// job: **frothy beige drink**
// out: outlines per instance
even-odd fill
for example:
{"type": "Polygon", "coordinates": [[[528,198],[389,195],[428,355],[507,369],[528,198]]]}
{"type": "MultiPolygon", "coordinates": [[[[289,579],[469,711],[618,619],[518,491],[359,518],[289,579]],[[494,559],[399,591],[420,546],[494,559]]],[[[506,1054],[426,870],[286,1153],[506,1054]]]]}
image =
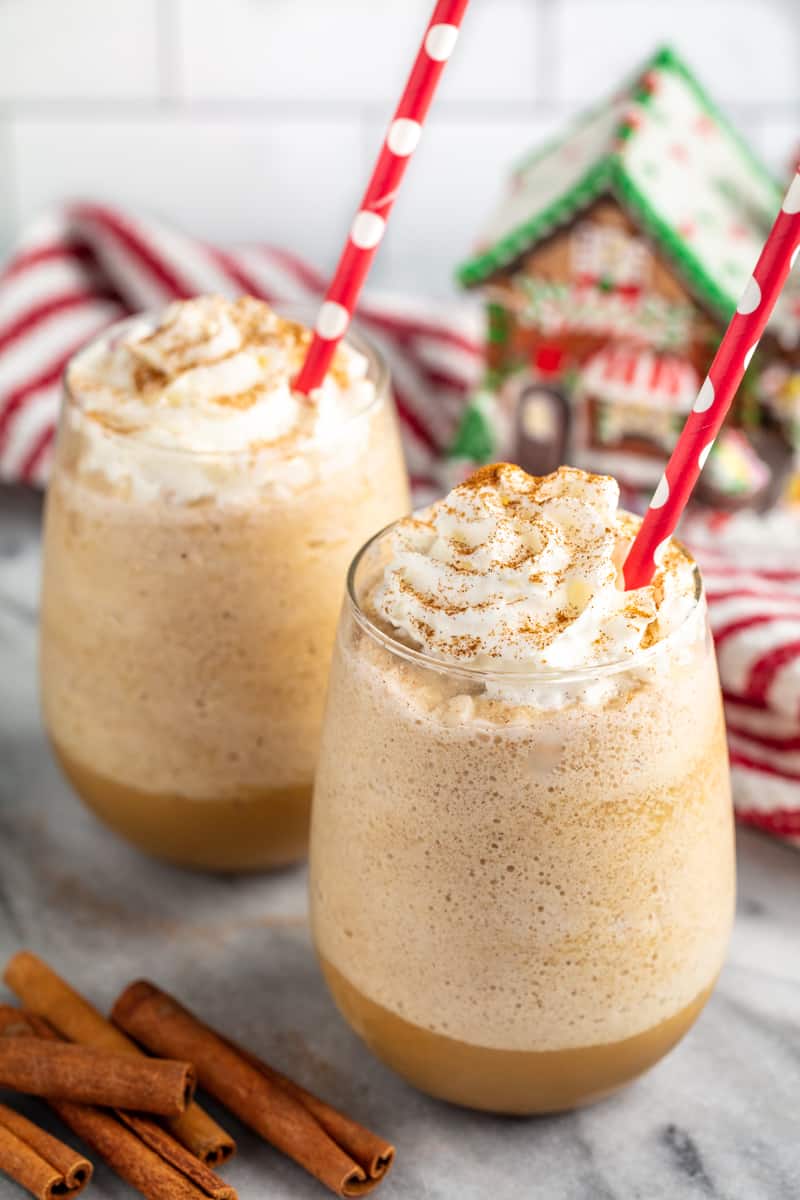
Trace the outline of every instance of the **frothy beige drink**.
{"type": "Polygon", "coordinates": [[[367,535],[409,509],[407,484],[384,367],[361,344],[343,344],[323,387],[308,400],[291,389],[311,334],[252,298],[231,303],[211,296],[171,306],[159,321],[140,317],[117,328],[74,359],[68,372],[55,472],[47,502],[41,656],[45,719],[59,758],[83,799],[103,820],[143,849],[181,863],[224,869],[254,868],[293,861],[305,854],[309,807],[329,661],[347,563],[367,535]]]}
{"type": "Polygon", "coordinates": [[[505,1112],[544,1112],[583,1104],[620,1086],[661,1058],[697,1017],[720,970],[732,920],[734,885],[729,781],[718,681],[696,569],[677,543],[668,545],[651,586],[625,594],[619,571],[637,522],[618,511],[615,481],[566,469],[539,480],[502,465],[484,469],[418,520],[406,519],[368,546],[354,565],[335,653],[312,822],[312,910],[315,939],[329,985],[345,1016],[379,1056],[424,1090],[458,1103],[505,1112]]]}

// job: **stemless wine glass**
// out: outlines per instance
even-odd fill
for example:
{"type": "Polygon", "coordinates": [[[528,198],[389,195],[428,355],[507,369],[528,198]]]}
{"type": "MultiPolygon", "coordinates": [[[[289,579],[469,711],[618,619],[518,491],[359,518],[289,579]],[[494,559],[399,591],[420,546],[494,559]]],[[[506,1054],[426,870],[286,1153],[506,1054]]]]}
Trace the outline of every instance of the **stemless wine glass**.
{"type": "MultiPolygon", "coordinates": [[[[252,869],[292,862],[306,853],[310,802],[330,657],[344,579],[353,552],[374,529],[409,510],[408,486],[385,363],[365,340],[353,334],[347,341],[366,357],[375,398],[297,454],[279,444],[244,453],[204,453],[167,449],[108,427],[90,426],[81,397],[66,387],[46,511],[41,636],[41,680],[45,722],[57,756],[79,795],[104,822],[145,851],[181,864],[225,870],[252,869]],[[204,482],[201,489],[169,486],[197,478],[204,482]]],[[[124,322],[102,337],[117,339],[129,328],[124,322]]]]}
{"type": "Polygon", "coordinates": [[[515,675],[447,665],[396,640],[370,609],[369,594],[387,559],[389,530],[365,546],[353,564],[335,649],[312,816],[311,901],[314,938],[328,986],[346,1019],[378,1056],[421,1090],[463,1105],[511,1114],[556,1111],[587,1103],[622,1086],[660,1059],[693,1024],[715,984],[728,942],[734,903],[734,865],[729,774],[718,677],[699,574],[693,608],[683,624],[662,641],[620,662],[582,670],[515,675]]]}

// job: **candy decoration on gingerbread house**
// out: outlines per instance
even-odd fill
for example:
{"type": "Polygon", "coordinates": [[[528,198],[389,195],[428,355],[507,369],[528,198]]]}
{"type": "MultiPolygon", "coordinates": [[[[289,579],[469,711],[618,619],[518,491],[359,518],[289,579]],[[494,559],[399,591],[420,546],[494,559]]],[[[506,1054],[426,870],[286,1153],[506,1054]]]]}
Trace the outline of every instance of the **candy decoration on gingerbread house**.
{"type": "MultiPolygon", "coordinates": [[[[458,270],[463,286],[484,289],[488,320],[485,378],[464,414],[450,459],[454,474],[488,459],[509,458],[540,474],[565,461],[614,474],[630,487],[650,489],[656,484],[780,204],[782,191],[672,50],[663,49],[609,102],[586,115],[565,135],[520,164],[473,257],[458,270]]],[[[708,476],[707,498],[722,504],[770,503],[787,491],[799,457],[800,288],[791,280],[748,372],[708,476]]]]}

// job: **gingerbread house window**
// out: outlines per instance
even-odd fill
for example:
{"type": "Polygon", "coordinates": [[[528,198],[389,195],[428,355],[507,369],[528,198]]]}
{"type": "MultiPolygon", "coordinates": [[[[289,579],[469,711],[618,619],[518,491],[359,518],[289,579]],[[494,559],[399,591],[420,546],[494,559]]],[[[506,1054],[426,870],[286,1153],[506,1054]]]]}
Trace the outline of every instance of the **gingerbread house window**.
{"type": "Polygon", "coordinates": [[[605,288],[632,287],[641,288],[645,282],[649,255],[644,242],[617,228],[606,226],[590,221],[584,221],[577,226],[571,240],[571,256],[573,272],[579,279],[605,288]]]}

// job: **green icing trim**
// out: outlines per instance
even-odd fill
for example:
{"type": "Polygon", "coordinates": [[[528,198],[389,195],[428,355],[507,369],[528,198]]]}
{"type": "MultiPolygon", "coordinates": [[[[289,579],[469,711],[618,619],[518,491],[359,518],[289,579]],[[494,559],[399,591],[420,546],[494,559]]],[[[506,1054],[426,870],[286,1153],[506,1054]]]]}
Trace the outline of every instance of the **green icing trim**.
{"type": "Polygon", "coordinates": [[[667,253],[693,294],[710,308],[715,315],[727,322],[736,307],[737,298],[724,290],[708,272],[678,232],[658,215],[644,195],[626,172],[622,163],[617,160],[611,173],[610,187],[620,204],[635,216],[643,229],[667,253]]]}
{"type": "Polygon", "coordinates": [[[776,205],[780,204],[783,193],[781,186],[757,157],[749,144],[695,77],[684,62],[670,46],[664,46],[656,53],[645,71],[660,68],[671,70],[682,78],[692,92],[699,104],[712,119],[731,137],[755,174],[774,191],[776,205]]]}
{"type": "Polygon", "coordinates": [[[622,84],[617,86],[607,98],[596,103],[583,110],[571,119],[562,133],[554,135],[545,141],[543,145],[521,157],[512,166],[512,175],[527,171],[552,152],[569,141],[571,137],[606,113],[622,100],[630,97],[633,89],[639,84],[644,73],[652,67],[655,61],[655,55],[645,65],[631,73],[622,84]]]}
{"type": "MultiPolygon", "coordinates": [[[[612,189],[621,203],[637,216],[644,229],[669,254],[690,290],[720,318],[727,322],[735,310],[738,297],[727,291],[705,267],[678,232],[658,215],[645,195],[631,177],[624,161],[619,155],[614,155],[612,189]]],[[[751,168],[774,194],[776,210],[780,203],[782,191],[753,153],[745,141],[712,100],[676,52],[669,47],[663,47],[653,57],[642,73],[658,69],[668,70],[680,76],[692,93],[699,106],[736,145],[751,168]]],[[[637,92],[637,102],[648,108],[653,96],[646,88],[637,92]]]]}
{"type": "MultiPolygon", "coordinates": [[[[468,288],[482,282],[513,259],[494,253],[509,242],[523,240],[526,231],[534,231],[514,255],[520,255],[535,241],[550,232],[552,228],[545,219],[545,214],[556,208],[560,213],[554,224],[565,223],[581,207],[574,197],[582,188],[587,177],[607,166],[611,154],[607,151],[589,170],[585,176],[544,212],[535,216],[484,252],[474,256],[456,269],[456,280],[468,288]]],[[[607,99],[589,107],[571,121],[564,132],[546,139],[543,145],[521,157],[511,167],[512,176],[529,170],[569,141],[578,132],[611,108],[626,91],[624,87],[617,90],[607,99]]],[[[625,84],[629,89],[642,73],[638,72],[625,84]]],[[[591,195],[586,203],[598,197],[591,195]]]]}
{"type": "Polygon", "coordinates": [[[492,344],[503,344],[508,341],[509,333],[509,315],[506,307],[494,302],[487,304],[487,341],[492,344]]]}
{"type": "MultiPolygon", "coordinates": [[[[610,191],[636,215],[649,235],[657,240],[674,261],[689,287],[715,313],[727,321],[735,308],[738,299],[723,289],[687,246],[677,231],[657,215],[649,201],[629,174],[623,159],[612,144],[580,181],[545,209],[457,269],[456,278],[465,288],[484,282],[497,271],[511,263],[540,239],[571,219],[606,191],[610,191]]],[[[751,168],[774,193],[776,209],[780,203],[781,189],[741,136],[711,99],[677,54],[670,47],[662,47],[631,78],[627,86],[629,96],[647,107],[651,94],[640,85],[643,77],[653,69],[669,70],[681,76],[702,108],[733,141],[751,168]]],[[[548,141],[545,146],[521,162],[519,169],[526,170],[567,141],[571,135],[615,102],[618,90],[610,100],[591,109],[571,125],[566,134],[548,141]]],[[[633,133],[623,120],[616,131],[615,142],[624,142],[633,133]]]]}
{"type": "Polygon", "coordinates": [[[574,187],[531,219],[498,241],[494,246],[458,269],[458,279],[466,287],[483,281],[497,270],[513,262],[534,243],[551,232],[558,226],[566,223],[582,209],[588,206],[608,188],[611,160],[605,157],[589,169],[574,187]]]}

